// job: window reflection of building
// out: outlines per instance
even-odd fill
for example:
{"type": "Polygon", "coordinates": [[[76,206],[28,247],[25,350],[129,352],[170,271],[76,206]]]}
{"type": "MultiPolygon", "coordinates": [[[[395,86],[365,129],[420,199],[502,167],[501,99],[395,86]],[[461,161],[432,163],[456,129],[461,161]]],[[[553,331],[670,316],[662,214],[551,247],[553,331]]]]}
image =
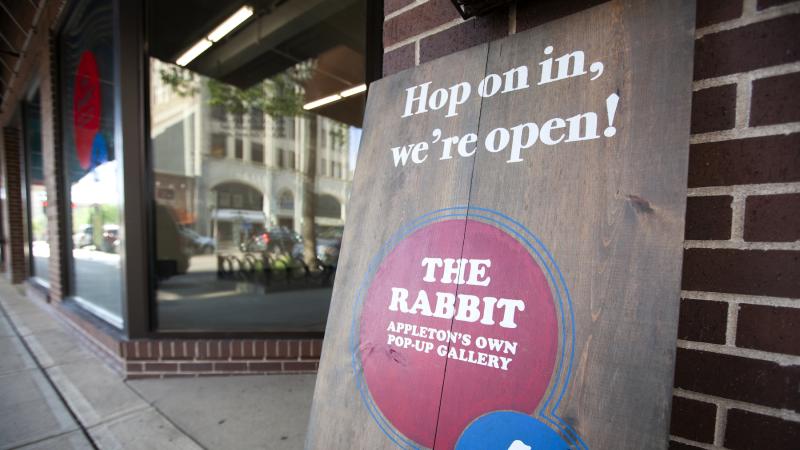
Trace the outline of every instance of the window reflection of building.
{"type": "MultiPolygon", "coordinates": [[[[238,230],[230,224],[223,224],[233,213],[219,210],[257,211],[251,205],[240,208],[231,203],[221,204],[228,199],[235,201],[235,195],[219,187],[238,179],[264,199],[257,208],[264,218],[242,213],[244,229],[282,225],[299,232],[302,207],[302,180],[298,170],[307,154],[303,147],[310,139],[310,121],[304,117],[271,117],[255,107],[243,113],[231,113],[220,105],[211,105],[208,92],[202,87],[191,96],[166,95],[171,88],[160,79],[160,71],[170,65],[154,59],[151,63],[152,120],[151,129],[157,202],[172,208],[181,226],[191,226],[202,235],[213,236],[216,232],[221,242],[234,240],[238,230]],[[281,202],[279,193],[290,192],[291,202],[281,202]]],[[[349,193],[352,170],[348,170],[348,125],[320,116],[316,121],[318,176],[316,180],[316,193],[323,198],[334,199],[339,206],[337,216],[318,214],[317,223],[327,226],[343,226],[345,212],[342,207],[349,193]]]]}
{"type": "MultiPolygon", "coordinates": [[[[365,101],[365,0],[328,1],[313,5],[299,0],[278,1],[269,10],[253,5],[256,14],[187,64],[182,56],[191,45],[176,28],[211,30],[218,8],[193,27],[162,20],[159,13],[150,29],[150,120],[152,175],[155,186],[157,256],[156,260],[158,330],[188,330],[323,331],[346,213],[344,206],[349,193],[365,101]],[[347,90],[354,91],[333,104],[315,108],[314,101],[347,90]],[[251,40],[264,26],[281,28],[270,34],[280,40],[251,40]],[[167,62],[183,60],[184,69],[167,62]]],[[[174,3],[151,2],[153,10],[179,10],[174,3]]]]}

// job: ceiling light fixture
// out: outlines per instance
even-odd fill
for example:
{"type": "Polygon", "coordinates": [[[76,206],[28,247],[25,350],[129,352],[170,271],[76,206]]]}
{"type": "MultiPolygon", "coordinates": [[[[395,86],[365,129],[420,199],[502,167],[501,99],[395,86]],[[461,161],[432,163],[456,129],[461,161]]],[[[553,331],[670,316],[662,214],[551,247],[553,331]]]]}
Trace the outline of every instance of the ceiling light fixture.
{"type": "Polygon", "coordinates": [[[204,38],[199,41],[176,60],[176,64],[183,67],[187,65],[214,44],[219,41],[235,29],[253,15],[253,8],[249,6],[244,6],[237,11],[219,25],[204,38]]]}
{"type": "Polygon", "coordinates": [[[310,110],[339,100],[342,98],[340,94],[336,94],[316,100],[303,105],[303,110],[310,110]]]}
{"type": "Polygon", "coordinates": [[[176,60],[176,64],[180,66],[185,66],[210,47],[212,46],[212,42],[205,38],[203,38],[183,54],[176,60]]]}
{"type": "Polygon", "coordinates": [[[351,88],[349,88],[338,93],[305,104],[303,107],[304,110],[309,110],[331,103],[338,101],[344,98],[352,96],[363,92],[367,90],[366,84],[362,84],[351,88]]]}
{"type": "Polygon", "coordinates": [[[362,84],[360,85],[340,92],[341,97],[348,97],[363,92],[367,90],[366,84],[362,84]]]}
{"type": "Polygon", "coordinates": [[[237,11],[212,31],[207,37],[208,40],[215,43],[220,40],[236,28],[253,15],[254,12],[252,7],[248,6],[244,6],[237,11]]]}

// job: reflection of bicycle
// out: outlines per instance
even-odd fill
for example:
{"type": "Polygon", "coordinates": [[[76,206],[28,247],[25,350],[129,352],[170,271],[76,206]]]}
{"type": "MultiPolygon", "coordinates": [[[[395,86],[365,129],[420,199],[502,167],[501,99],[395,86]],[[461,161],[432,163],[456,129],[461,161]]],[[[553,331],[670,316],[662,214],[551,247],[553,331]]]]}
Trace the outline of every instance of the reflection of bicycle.
{"type": "Polygon", "coordinates": [[[221,278],[262,284],[266,287],[275,283],[286,286],[299,284],[309,284],[321,286],[327,286],[333,283],[336,270],[335,266],[327,265],[317,258],[312,265],[306,264],[301,256],[293,256],[284,252],[277,251],[271,252],[264,251],[258,254],[248,252],[240,256],[230,255],[218,255],[218,277],[221,278]]]}

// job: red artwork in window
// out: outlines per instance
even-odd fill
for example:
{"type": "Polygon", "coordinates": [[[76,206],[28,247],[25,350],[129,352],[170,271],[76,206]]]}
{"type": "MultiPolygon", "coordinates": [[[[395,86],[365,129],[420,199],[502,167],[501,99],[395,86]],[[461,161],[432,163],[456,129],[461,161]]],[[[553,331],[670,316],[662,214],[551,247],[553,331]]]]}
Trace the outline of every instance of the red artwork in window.
{"type": "Polygon", "coordinates": [[[77,156],[80,166],[84,169],[90,168],[92,156],[93,144],[100,126],[101,100],[100,83],[96,59],[94,53],[90,51],[84,51],[81,56],[75,78],[73,102],[73,113],[74,135],[77,156]]]}

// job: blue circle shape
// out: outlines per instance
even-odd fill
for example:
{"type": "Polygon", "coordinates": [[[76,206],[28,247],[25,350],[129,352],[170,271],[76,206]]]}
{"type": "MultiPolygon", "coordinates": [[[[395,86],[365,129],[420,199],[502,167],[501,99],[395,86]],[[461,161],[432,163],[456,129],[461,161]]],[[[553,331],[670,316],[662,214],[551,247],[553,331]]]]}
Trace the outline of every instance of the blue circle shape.
{"type": "Polygon", "coordinates": [[[463,432],[456,445],[456,450],[569,450],[570,446],[561,436],[543,423],[528,415],[512,411],[495,411],[482,416],[471,423],[463,432]]]}
{"type": "Polygon", "coordinates": [[[108,161],[108,147],[103,135],[99,132],[97,132],[93,141],[91,152],[90,170],[108,161]]]}

